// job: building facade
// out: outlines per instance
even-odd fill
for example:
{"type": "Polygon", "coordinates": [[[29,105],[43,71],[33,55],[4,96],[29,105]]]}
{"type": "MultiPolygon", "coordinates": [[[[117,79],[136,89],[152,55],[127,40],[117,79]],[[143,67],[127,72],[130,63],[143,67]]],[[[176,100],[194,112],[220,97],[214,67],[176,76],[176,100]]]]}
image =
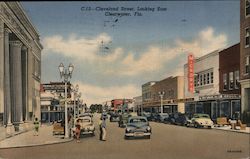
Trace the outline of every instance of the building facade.
{"type": "Polygon", "coordinates": [[[194,58],[194,92],[190,92],[188,89],[188,64],[184,64],[184,81],[185,85],[184,88],[185,98],[193,98],[193,101],[186,102],[185,105],[185,112],[189,114],[200,113],[204,113],[209,114],[212,118],[216,118],[218,107],[217,99],[219,98],[219,51],[217,50],[213,52],[198,58],[194,58]]]}
{"type": "MultiPolygon", "coordinates": [[[[146,98],[149,100],[143,100],[143,95],[142,98],[142,102],[143,110],[147,111],[156,112],[160,112],[161,103],[161,99],[159,93],[160,92],[164,92],[163,99],[162,98],[163,108],[163,112],[166,113],[170,113],[179,112],[184,113],[184,103],[179,100],[184,98],[184,80],[183,76],[179,76],[173,77],[172,76],[167,78],[160,81],[154,82],[154,84],[149,86],[151,87],[150,88],[148,92],[150,98],[146,98]]],[[[145,85],[146,84],[142,85],[142,90],[145,85]]]]}
{"type": "MultiPolygon", "coordinates": [[[[41,84],[41,121],[44,122],[51,122],[61,120],[63,120],[65,116],[65,111],[64,107],[65,103],[64,104],[65,98],[65,83],[63,82],[49,82],[51,83],[47,83],[41,84]]],[[[71,99],[69,98],[73,97],[71,95],[72,91],[71,88],[71,84],[72,83],[68,82],[67,87],[67,98],[71,99]]],[[[73,108],[74,102],[72,99],[68,101],[68,113],[72,112],[73,114],[73,108]]]]}
{"type": "MultiPolygon", "coordinates": [[[[240,3],[240,74],[241,94],[241,104],[242,108],[240,112],[249,114],[248,117],[249,119],[250,117],[250,2],[247,0],[241,0],[240,3]]],[[[250,120],[247,121],[250,123],[250,120]]]]}
{"type": "Polygon", "coordinates": [[[152,99],[152,92],[151,94],[152,90],[151,89],[154,84],[156,84],[156,81],[152,81],[148,82],[142,85],[142,101],[145,102],[153,100],[152,99]]]}
{"type": "Polygon", "coordinates": [[[220,111],[220,115],[227,114],[227,117],[231,118],[235,118],[239,116],[241,112],[241,98],[240,93],[241,95],[240,78],[240,71],[239,73],[240,67],[240,45],[239,43],[234,45],[219,52],[219,93],[224,96],[224,100],[220,100],[220,107],[221,107],[220,111]]]}
{"type": "Polygon", "coordinates": [[[0,2],[0,124],[6,126],[6,134],[11,135],[15,131],[22,131],[26,129],[30,122],[36,117],[40,118],[40,89],[41,67],[41,51],[43,47],[40,43],[39,35],[37,31],[30,21],[19,2],[0,2]]]}

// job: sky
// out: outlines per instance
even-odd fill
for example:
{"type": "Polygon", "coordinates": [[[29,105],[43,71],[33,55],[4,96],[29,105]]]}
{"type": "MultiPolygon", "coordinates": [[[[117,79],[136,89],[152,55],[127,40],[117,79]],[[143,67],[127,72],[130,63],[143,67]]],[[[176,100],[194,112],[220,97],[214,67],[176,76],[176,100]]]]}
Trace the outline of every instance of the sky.
{"type": "Polygon", "coordinates": [[[141,85],[150,81],[158,81],[171,76],[184,76],[184,64],[186,63],[188,54],[193,53],[195,57],[199,57],[218,49],[226,48],[239,42],[240,26],[240,3],[238,0],[218,1],[211,1],[116,1],[60,2],[20,2],[27,15],[39,33],[42,44],[44,48],[42,51],[42,83],[61,81],[58,70],[59,63],[63,63],[66,68],[71,62],[74,66],[73,76],[70,81],[74,84],[78,84],[81,92],[83,101],[88,104],[102,103],[116,98],[132,98],[141,95],[141,85]]]}

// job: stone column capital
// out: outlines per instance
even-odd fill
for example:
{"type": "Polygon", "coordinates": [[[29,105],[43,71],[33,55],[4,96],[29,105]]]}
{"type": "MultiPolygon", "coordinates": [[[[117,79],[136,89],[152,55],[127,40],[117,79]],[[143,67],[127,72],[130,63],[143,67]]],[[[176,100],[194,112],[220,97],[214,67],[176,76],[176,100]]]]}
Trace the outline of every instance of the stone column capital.
{"type": "Polygon", "coordinates": [[[9,44],[12,46],[20,47],[21,48],[23,44],[22,43],[21,41],[17,40],[13,41],[9,41],[9,44]]]}
{"type": "Polygon", "coordinates": [[[22,51],[27,51],[28,49],[28,47],[24,45],[22,45],[22,51]]]}
{"type": "Polygon", "coordinates": [[[5,35],[13,32],[8,28],[4,28],[4,31],[5,35]]]}

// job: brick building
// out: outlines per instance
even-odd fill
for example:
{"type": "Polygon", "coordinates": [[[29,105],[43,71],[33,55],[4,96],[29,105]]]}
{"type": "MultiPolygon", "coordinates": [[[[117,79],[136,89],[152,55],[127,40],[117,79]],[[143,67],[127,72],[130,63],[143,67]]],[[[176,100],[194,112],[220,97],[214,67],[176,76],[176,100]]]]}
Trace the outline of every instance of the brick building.
{"type": "Polygon", "coordinates": [[[240,74],[241,94],[242,97],[241,102],[242,108],[241,112],[243,113],[248,111],[250,115],[250,2],[247,0],[241,0],[240,3],[240,74]]]}

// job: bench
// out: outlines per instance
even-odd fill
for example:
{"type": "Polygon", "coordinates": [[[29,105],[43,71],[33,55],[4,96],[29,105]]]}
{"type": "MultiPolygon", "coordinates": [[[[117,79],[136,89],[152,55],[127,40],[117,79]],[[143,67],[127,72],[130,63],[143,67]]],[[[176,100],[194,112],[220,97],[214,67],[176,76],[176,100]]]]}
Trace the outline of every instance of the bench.
{"type": "Polygon", "coordinates": [[[216,119],[216,122],[218,126],[230,125],[230,123],[228,122],[226,117],[220,117],[216,119]]]}

